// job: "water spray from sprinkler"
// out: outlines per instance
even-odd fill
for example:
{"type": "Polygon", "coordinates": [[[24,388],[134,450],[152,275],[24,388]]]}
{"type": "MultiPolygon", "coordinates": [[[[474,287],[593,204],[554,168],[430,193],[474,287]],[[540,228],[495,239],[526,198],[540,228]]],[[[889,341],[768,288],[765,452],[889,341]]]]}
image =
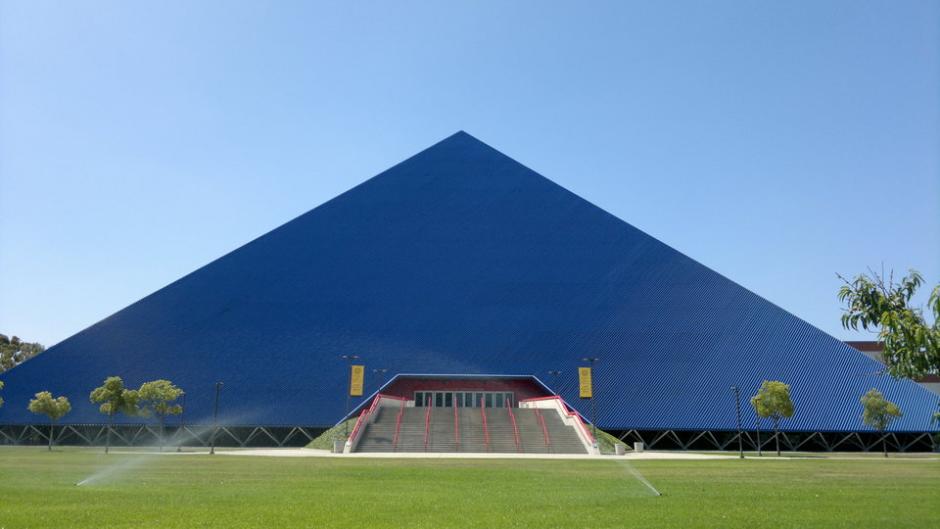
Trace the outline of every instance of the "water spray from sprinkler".
{"type": "MultiPolygon", "coordinates": [[[[135,454],[131,457],[110,465],[98,470],[89,476],[75,483],[76,486],[82,486],[91,485],[106,479],[116,477],[139,467],[153,460],[158,457],[168,456],[173,452],[135,454]]],[[[214,431],[214,425],[205,425],[203,426],[190,426],[193,430],[193,436],[198,437],[202,437],[205,433],[214,431]]],[[[180,438],[169,444],[170,448],[181,445],[186,440],[181,436],[177,436],[180,438]]]]}
{"type": "Polygon", "coordinates": [[[622,460],[616,461],[623,466],[630,474],[648,489],[651,491],[654,496],[662,496],[662,494],[653,486],[651,482],[647,479],[634,467],[629,462],[622,460]]]}

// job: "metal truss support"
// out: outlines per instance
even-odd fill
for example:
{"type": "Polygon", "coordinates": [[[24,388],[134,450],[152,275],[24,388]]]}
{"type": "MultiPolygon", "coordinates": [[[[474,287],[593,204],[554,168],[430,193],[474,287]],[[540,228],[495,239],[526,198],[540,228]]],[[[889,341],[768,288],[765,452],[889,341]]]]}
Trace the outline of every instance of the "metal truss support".
{"type": "MultiPolygon", "coordinates": [[[[880,451],[883,439],[891,452],[924,452],[935,450],[935,433],[923,432],[879,434],[875,432],[780,432],[781,448],[790,451],[828,452],[837,451],[880,451]]],[[[625,443],[642,442],[649,450],[736,450],[738,432],[725,430],[646,430],[630,429],[610,432],[625,443]]],[[[269,447],[304,446],[325,431],[325,427],[251,425],[247,426],[219,425],[216,441],[217,446],[242,447],[269,447]]],[[[63,424],[56,426],[55,444],[97,446],[104,444],[108,429],[107,424],[63,424]]],[[[112,446],[147,446],[160,444],[160,430],[158,425],[148,423],[115,425],[112,430],[112,446]]],[[[187,425],[167,425],[165,432],[167,446],[207,447],[215,428],[210,425],[187,425]]],[[[38,445],[48,442],[48,424],[23,424],[19,425],[0,425],[0,444],[23,444],[38,445]]],[[[745,450],[756,450],[758,446],[756,431],[742,431],[745,450]]],[[[774,446],[773,432],[761,431],[760,444],[764,450],[774,446]]]]}
{"type": "MultiPolygon", "coordinates": [[[[935,450],[934,435],[928,432],[890,432],[882,435],[875,432],[794,432],[780,431],[779,436],[781,449],[788,451],[830,452],[835,451],[865,451],[880,450],[884,439],[887,443],[889,452],[925,451],[935,450]]],[[[615,437],[628,444],[642,441],[647,449],[656,450],[730,450],[736,448],[739,434],[735,431],[719,430],[646,430],[631,429],[611,432],[615,437]]],[[[756,431],[743,431],[741,434],[746,450],[757,450],[758,446],[756,431]]],[[[775,438],[773,432],[761,431],[759,445],[764,450],[775,449],[775,438]]]]}
{"type": "Polygon", "coordinates": [[[743,435],[736,432],[732,432],[733,434],[726,436],[726,441],[717,443],[717,449],[722,451],[727,449],[731,445],[737,441],[740,434],[741,436],[742,440],[746,440],[748,445],[753,445],[753,441],[748,437],[747,432],[743,432],[743,435]]]}
{"type": "Polygon", "coordinates": [[[931,449],[935,448],[934,447],[934,440],[930,434],[924,433],[910,440],[907,443],[900,446],[900,451],[904,452],[909,450],[920,443],[923,443],[931,449]]]}
{"type": "Polygon", "coordinates": [[[817,437],[822,440],[824,445],[824,438],[820,432],[814,432],[808,436],[801,441],[797,442],[796,445],[791,448],[793,451],[797,451],[815,438],[817,437]]]}
{"type": "MultiPolygon", "coordinates": [[[[271,447],[304,446],[325,431],[327,427],[293,426],[240,426],[225,425],[217,427],[216,444],[221,447],[271,447]]],[[[62,424],[55,427],[55,444],[95,446],[104,445],[109,427],[104,424],[62,424]]],[[[112,446],[156,446],[161,444],[161,434],[159,426],[148,424],[126,424],[112,426],[112,446]]],[[[173,425],[165,428],[165,445],[170,447],[179,446],[207,447],[215,428],[209,425],[173,425]]],[[[48,443],[49,424],[26,424],[22,425],[0,425],[0,444],[38,445],[48,443]]]]}
{"type": "Polygon", "coordinates": [[[299,434],[305,437],[307,441],[303,441],[305,444],[313,441],[316,437],[310,434],[305,428],[299,427],[293,427],[284,438],[279,446],[283,446],[291,441],[291,440],[295,435],[299,434]]]}
{"type": "Polygon", "coordinates": [[[0,440],[5,444],[12,444],[16,441],[14,437],[7,433],[6,428],[0,426],[0,440]]]}

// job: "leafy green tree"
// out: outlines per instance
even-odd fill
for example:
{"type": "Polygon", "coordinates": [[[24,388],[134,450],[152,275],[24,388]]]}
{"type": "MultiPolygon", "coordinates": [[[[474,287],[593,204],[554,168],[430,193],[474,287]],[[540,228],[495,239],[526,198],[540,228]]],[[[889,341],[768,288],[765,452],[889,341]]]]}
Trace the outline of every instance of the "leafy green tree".
{"type": "MultiPolygon", "coordinates": [[[[2,381],[0,381],[0,390],[2,390],[4,386],[4,382],[2,381]]],[[[1,396],[0,399],[0,407],[2,407],[4,402],[4,401],[1,396]]]]}
{"type": "Polygon", "coordinates": [[[106,455],[109,451],[114,418],[117,413],[122,413],[128,416],[138,415],[140,411],[138,404],[139,399],[137,390],[130,390],[126,388],[122,379],[116,376],[110,376],[104,381],[103,385],[93,390],[90,395],[90,402],[100,404],[99,411],[107,415],[109,420],[105,451],[106,455]]]}
{"type": "Polygon", "coordinates": [[[28,409],[31,413],[46,415],[50,421],[50,426],[48,450],[52,450],[54,435],[54,426],[57,421],[71,411],[71,406],[67,397],[61,396],[54,398],[50,392],[43,391],[36,394],[34,399],[29,402],[28,409]]]}
{"type": "Polygon", "coordinates": [[[0,373],[4,372],[37,355],[45,350],[44,346],[38,343],[23,342],[19,337],[15,336],[9,337],[0,333],[0,373]]]}
{"type": "MultiPolygon", "coordinates": [[[[864,424],[873,428],[883,435],[890,424],[895,419],[902,416],[902,412],[896,404],[885,399],[882,393],[873,387],[860,399],[863,409],[862,420],[864,424]]],[[[884,457],[888,457],[885,436],[882,440],[883,445],[884,457]]]]}
{"type": "Polygon", "coordinates": [[[790,395],[790,386],[780,381],[771,381],[763,380],[759,392],[751,398],[751,403],[757,415],[762,418],[770,418],[773,422],[777,456],[781,455],[779,440],[779,421],[783,418],[789,418],[793,416],[795,410],[790,395]]]}
{"type": "Polygon", "coordinates": [[[839,290],[839,299],[846,305],[841,320],[844,328],[855,330],[861,329],[877,332],[879,340],[884,343],[883,360],[889,373],[895,377],[913,378],[940,372],[940,285],[934,288],[927,302],[933,314],[933,324],[928,324],[921,309],[910,306],[911,298],[924,282],[923,277],[916,271],[910,269],[909,274],[895,284],[893,272],[887,276],[871,272],[871,275],[861,274],[851,281],[839,276],[845,283],[839,290]]]}
{"type": "Polygon", "coordinates": [[[142,384],[138,391],[138,396],[143,414],[152,414],[158,417],[160,424],[160,448],[162,452],[165,443],[165,421],[167,416],[182,414],[182,406],[175,403],[185,392],[167,380],[160,379],[142,384]]]}

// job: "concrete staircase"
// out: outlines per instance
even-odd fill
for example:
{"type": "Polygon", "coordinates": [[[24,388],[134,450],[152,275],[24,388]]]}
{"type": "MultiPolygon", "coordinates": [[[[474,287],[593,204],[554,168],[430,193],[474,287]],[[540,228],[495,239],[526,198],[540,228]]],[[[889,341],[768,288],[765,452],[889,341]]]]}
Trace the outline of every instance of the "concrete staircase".
{"type": "MultiPolygon", "coordinates": [[[[522,448],[524,453],[551,453],[551,445],[546,443],[545,436],[542,427],[535,409],[513,409],[519,430],[522,448]]],[[[584,453],[583,447],[581,451],[573,453],[584,453]]],[[[553,415],[558,413],[551,411],[553,415]]],[[[547,414],[543,412],[543,416],[547,414]]]]}
{"type": "Polygon", "coordinates": [[[397,445],[393,443],[399,409],[392,407],[377,408],[374,421],[366,426],[355,452],[406,452],[529,453],[560,453],[583,454],[587,453],[574,427],[565,425],[558,413],[550,409],[528,409],[512,408],[520,439],[517,445],[512,419],[509,408],[486,408],[486,430],[483,425],[483,416],[480,408],[456,408],[456,429],[455,424],[455,408],[432,408],[426,446],[425,441],[425,421],[428,408],[404,408],[397,445]],[[544,420],[544,431],[539,416],[544,420]],[[549,439],[546,444],[546,431],[549,439]]]}
{"type": "Polygon", "coordinates": [[[458,445],[455,429],[455,425],[454,408],[432,408],[429,433],[430,431],[427,452],[456,452],[458,445]]]}
{"type": "MultiPolygon", "coordinates": [[[[489,452],[504,453],[508,453],[521,452],[517,449],[515,438],[514,430],[507,407],[486,409],[487,423],[487,427],[490,439],[489,452]]],[[[475,411],[479,412],[481,410],[477,409],[475,411]]]]}
{"type": "Polygon", "coordinates": [[[565,425],[558,413],[552,410],[540,410],[545,422],[545,425],[549,435],[552,453],[586,453],[584,446],[574,427],[565,425]]]}
{"type": "Polygon", "coordinates": [[[395,431],[397,410],[389,408],[378,408],[376,418],[374,422],[367,426],[366,435],[363,436],[358,444],[357,451],[368,452],[392,452],[392,443],[395,431]]]}
{"type": "MultiPolygon", "coordinates": [[[[426,408],[405,408],[399,432],[399,436],[397,445],[393,451],[406,452],[424,452],[425,418],[425,414],[426,408]]],[[[380,419],[391,422],[394,431],[397,414],[391,413],[380,419]]],[[[365,431],[363,440],[371,435],[371,428],[377,424],[378,419],[365,431]]],[[[362,450],[357,448],[357,451],[366,451],[362,450]]]]}
{"type": "Polygon", "coordinates": [[[480,453],[487,452],[486,438],[484,434],[482,416],[479,408],[458,408],[458,415],[460,422],[460,432],[461,438],[460,451],[470,453],[480,453]]]}

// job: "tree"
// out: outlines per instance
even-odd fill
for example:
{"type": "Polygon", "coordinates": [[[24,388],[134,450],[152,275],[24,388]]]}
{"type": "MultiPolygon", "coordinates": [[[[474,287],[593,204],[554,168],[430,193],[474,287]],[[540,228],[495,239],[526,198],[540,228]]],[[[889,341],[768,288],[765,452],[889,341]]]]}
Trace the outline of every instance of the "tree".
{"type": "Polygon", "coordinates": [[[839,299],[846,305],[841,320],[844,328],[855,330],[861,329],[877,332],[879,340],[884,343],[883,360],[889,373],[896,378],[913,378],[940,372],[940,285],[934,288],[928,299],[928,305],[933,315],[933,324],[928,324],[921,309],[909,306],[912,297],[924,282],[923,278],[915,269],[896,283],[892,272],[887,276],[870,271],[871,275],[861,274],[851,281],[839,276],[845,283],[839,290],[839,299]]]}
{"type": "Polygon", "coordinates": [[[28,405],[28,409],[31,413],[46,415],[50,421],[50,425],[48,451],[52,450],[54,435],[54,426],[56,421],[71,411],[71,406],[67,397],[61,396],[54,398],[50,392],[43,391],[35,394],[35,398],[30,401],[28,405]]]}
{"type": "Polygon", "coordinates": [[[109,452],[111,436],[111,431],[113,427],[114,417],[117,413],[123,413],[128,416],[133,416],[139,413],[138,399],[139,399],[137,391],[125,388],[123,381],[120,377],[110,376],[104,381],[103,385],[93,390],[90,395],[90,402],[100,404],[100,412],[107,415],[109,420],[106,443],[105,454],[109,452]]]}
{"type": "Polygon", "coordinates": [[[182,406],[173,403],[184,394],[183,390],[174,385],[170,381],[161,379],[142,384],[138,391],[138,395],[143,413],[148,414],[152,413],[158,417],[160,424],[160,448],[162,452],[165,442],[165,420],[168,415],[178,415],[182,413],[182,406]]]}
{"type": "Polygon", "coordinates": [[[773,421],[777,455],[781,455],[779,440],[779,421],[783,418],[793,417],[794,411],[794,406],[790,396],[790,386],[780,381],[771,381],[763,380],[759,392],[751,398],[751,403],[760,418],[769,418],[773,421]]]}
{"type": "MultiPolygon", "coordinates": [[[[882,393],[873,387],[860,399],[863,409],[862,420],[864,424],[873,428],[883,435],[886,430],[892,421],[903,414],[897,405],[885,399],[882,393]]],[[[882,439],[884,453],[884,457],[888,457],[885,436],[882,439]]]]}
{"type": "MultiPolygon", "coordinates": [[[[931,423],[940,426],[940,411],[933,413],[931,423]]],[[[933,436],[933,442],[934,448],[936,451],[936,445],[940,444],[940,431],[933,436]]]]}
{"type": "Polygon", "coordinates": [[[9,337],[0,333],[0,373],[4,372],[37,355],[45,350],[44,346],[38,343],[23,342],[19,337],[15,336],[9,337]]]}
{"type": "MultiPolygon", "coordinates": [[[[4,386],[4,382],[2,381],[0,381],[0,390],[2,390],[4,386]]],[[[1,408],[4,402],[4,401],[1,396],[0,399],[0,406],[1,408]]]]}

